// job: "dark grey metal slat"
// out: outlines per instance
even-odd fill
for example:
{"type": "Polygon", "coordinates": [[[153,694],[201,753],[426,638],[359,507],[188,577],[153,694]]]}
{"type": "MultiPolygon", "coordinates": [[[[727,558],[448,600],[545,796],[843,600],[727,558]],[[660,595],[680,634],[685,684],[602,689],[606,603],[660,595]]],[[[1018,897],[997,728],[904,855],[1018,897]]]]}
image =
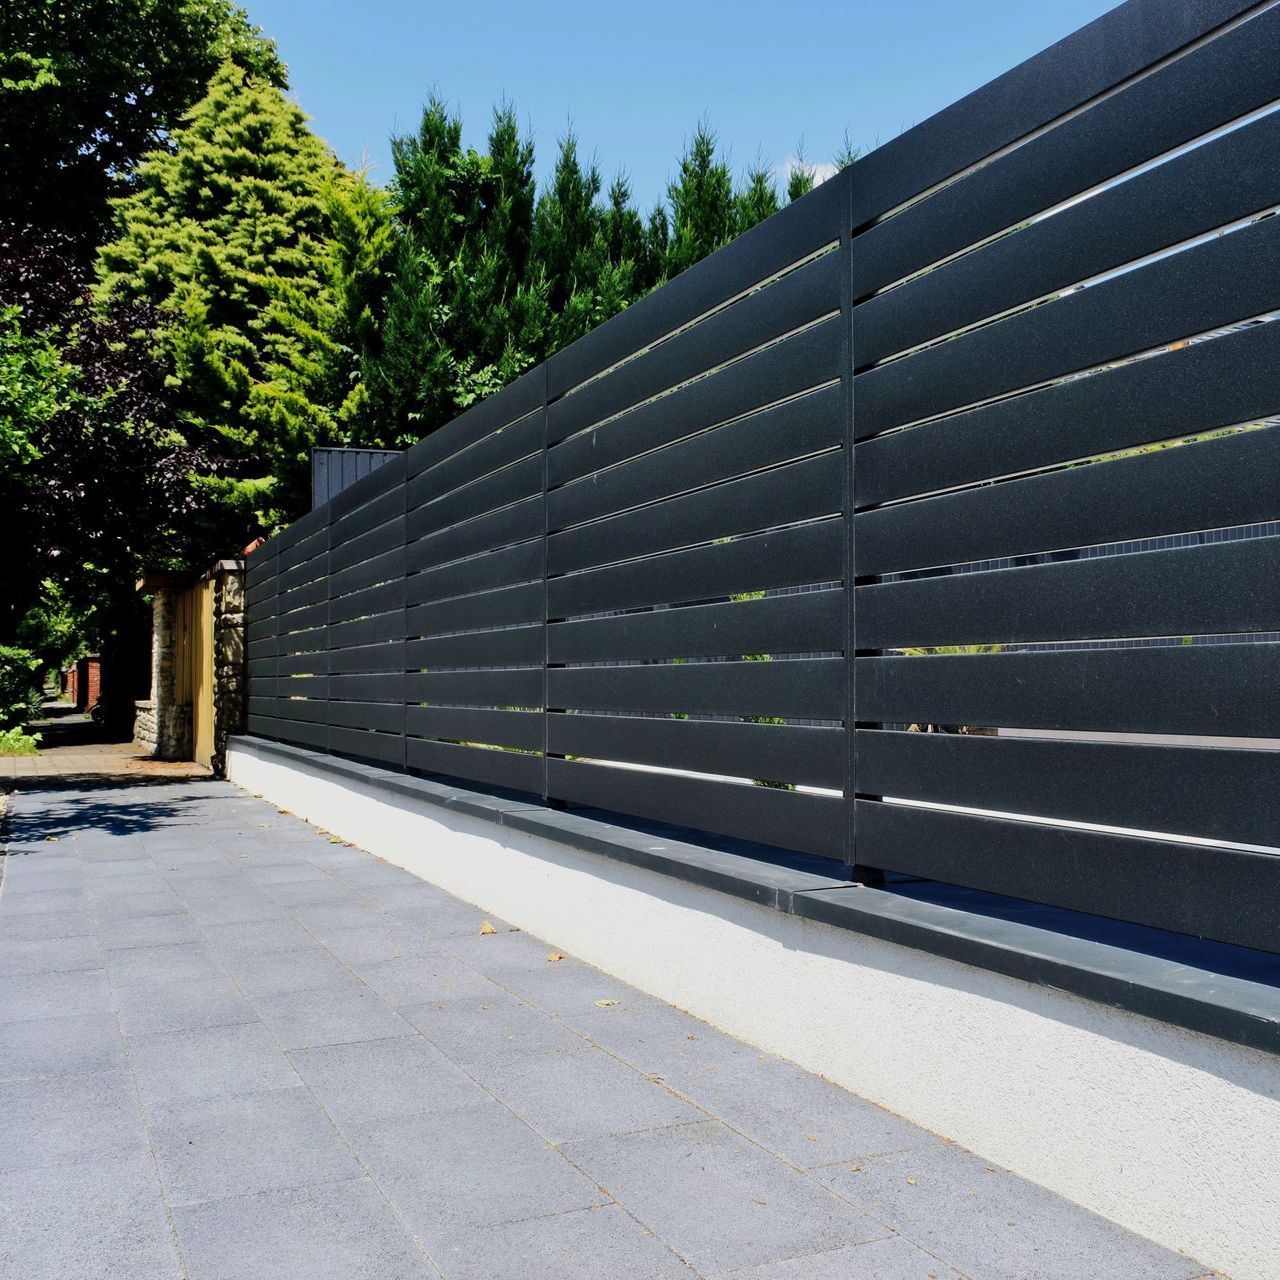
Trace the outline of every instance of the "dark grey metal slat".
{"type": "Polygon", "coordinates": [[[1275,737],[1280,723],[1280,644],[1237,644],[1016,653],[875,657],[857,658],[860,720],[867,723],[917,723],[1084,731],[1253,737],[1275,737]]]}
{"type": "Polygon", "coordinates": [[[1280,405],[1280,323],[1262,324],[1148,359],[1120,366],[920,426],[863,441],[855,447],[857,502],[860,508],[923,493],[1248,422],[1274,414],[1280,405]]]}
{"type": "Polygon", "coordinates": [[[1280,428],[1265,428],[1128,458],[1110,460],[874,510],[857,515],[858,575],[871,575],[1268,521],[1280,514],[1275,478],[1280,472],[1280,428]]]}
{"type": "Polygon", "coordinates": [[[1280,847],[1280,787],[1276,786],[1280,754],[1272,750],[926,733],[860,729],[856,735],[858,787],[868,794],[1241,843],[1280,847]]]}
{"type": "Polygon", "coordinates": [[[1244,946],[1273,950],[1276,945],[1276,922],[1280,917],[1280,877],[1275,856],[964,815],[860,801],[859,833],[869,862],[889,869],[1244,946]]]}
{"type": "Polygon", "coordinates": [[[1245,541],[914,580],[858,588],[858,649],[882,649],[946,645],[1215,634],[1280,630],[1280,536],[1245,541]]]}
{"type": "Polygon", "coordinates": [[[831,728],[720,721],[668,719],[553,713],[548,716],[548,751],[557,756],[574,756],[651,765],[751,779],[762,772],[779,775],[777,780],[839,790],[843,781],[843,731],[831,728]]]}

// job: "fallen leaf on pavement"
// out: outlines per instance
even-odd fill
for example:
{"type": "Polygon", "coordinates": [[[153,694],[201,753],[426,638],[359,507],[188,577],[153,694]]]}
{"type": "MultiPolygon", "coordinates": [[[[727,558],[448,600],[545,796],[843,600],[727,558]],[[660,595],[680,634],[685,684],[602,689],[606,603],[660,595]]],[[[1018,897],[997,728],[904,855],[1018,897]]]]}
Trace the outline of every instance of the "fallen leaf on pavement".
{"type": "Polygon", "coordinates": [[[490,922],[486,920],[481,923],[478,931],[480,935],[492,935],[498,932],[490,922]]]}
{"type": "Polygon", "coordinates": [[[619,1001],[615,999],[599,999],[595,1001],[596,1007],[609,1007],[618,1005],[619,1001]]]}
{"type": "Polygon", "coordinates": [[[546,959],[549,962],[557,962],[562,961],[565,957],[563,953],[556,951],[547,954],[546,959]]]}

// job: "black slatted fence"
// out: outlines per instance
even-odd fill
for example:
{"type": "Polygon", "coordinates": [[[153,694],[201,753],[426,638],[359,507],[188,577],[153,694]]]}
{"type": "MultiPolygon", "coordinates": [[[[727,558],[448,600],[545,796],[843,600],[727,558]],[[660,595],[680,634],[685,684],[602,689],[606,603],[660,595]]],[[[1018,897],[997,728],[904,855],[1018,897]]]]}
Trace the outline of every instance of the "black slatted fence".
{"type": "Polygon", "coordinates": [[[866,158],[285,530],[250,557],[249,576],[250,732],[305,746],[818,855],[859,868],[892,870],[1266,949],[1280,949],[1280,754],[1280,601],[1280,256],[1280,6],[1235,0],[1134,0],[866,158]]]}

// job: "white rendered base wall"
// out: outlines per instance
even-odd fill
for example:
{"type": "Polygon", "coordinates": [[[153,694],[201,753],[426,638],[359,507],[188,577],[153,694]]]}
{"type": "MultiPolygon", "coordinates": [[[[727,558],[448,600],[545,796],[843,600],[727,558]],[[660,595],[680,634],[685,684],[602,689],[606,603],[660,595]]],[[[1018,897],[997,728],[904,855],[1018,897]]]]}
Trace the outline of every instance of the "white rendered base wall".
{"type": "Polygon", "coordinates": [[[804,1066],[1146,1237],[1206,1262],[1238,1280],[1280,1280],[1280,1059],[1037,986],[794,916],[440,808],[392,798],[239,744],[228,749],[228,777],[239,785],[725,1031],[804,1066]]]}

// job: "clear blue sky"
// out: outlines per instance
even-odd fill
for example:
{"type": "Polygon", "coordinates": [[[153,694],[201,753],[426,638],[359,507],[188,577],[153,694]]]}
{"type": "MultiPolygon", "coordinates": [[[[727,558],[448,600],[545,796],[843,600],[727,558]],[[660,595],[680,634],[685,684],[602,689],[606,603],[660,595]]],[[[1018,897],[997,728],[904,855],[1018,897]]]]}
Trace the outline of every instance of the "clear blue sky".
{"type": "Polygon", "coordinates": [[[865,150],[893,136],[1113,7],[1114,0],[723,0],[654,0],[626,7],[596,0],[447,0],[244,0],[254,21],[273,37],[290,68],[294,96],[341,158],[352,165],[367,157],[375,178],[385,182],[390,172],[388,136],[415,128],[423,100],[433,89],[461,112],[467,144],[483,145],[492,102],[510,99],[537,144],[540,176],[554,163],[556,139],[572,121],[585,154],[597,157],[607,182],[619,167],[628,170],[637,198],[646,208],[661,196],[692,126],[706,115],[739,171],[759,155],[769,166],[784,166],[802,137],[811,161],[829,161],[845,134],[865,150]]]}

